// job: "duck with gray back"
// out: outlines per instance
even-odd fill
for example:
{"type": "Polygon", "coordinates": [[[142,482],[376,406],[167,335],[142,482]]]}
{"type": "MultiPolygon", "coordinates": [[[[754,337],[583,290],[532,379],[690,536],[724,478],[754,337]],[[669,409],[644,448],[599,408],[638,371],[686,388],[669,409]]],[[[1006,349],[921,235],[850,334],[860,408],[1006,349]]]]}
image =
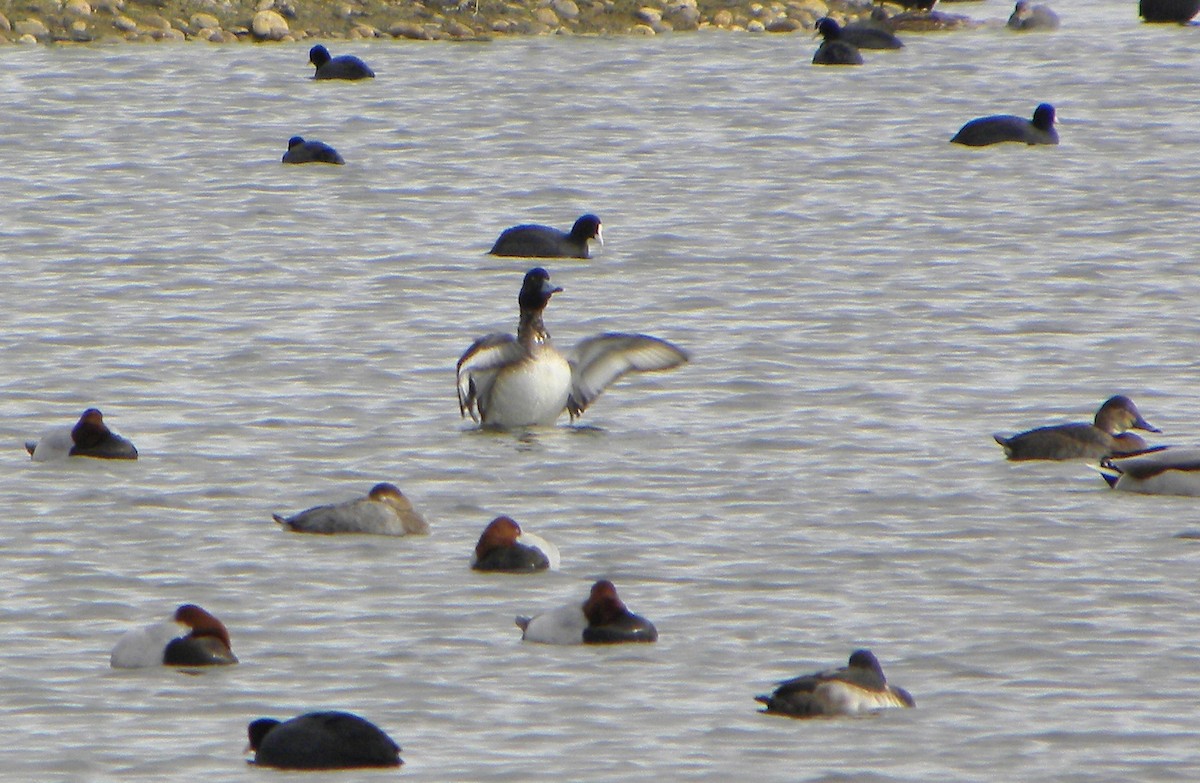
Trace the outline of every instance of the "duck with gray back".
{"type": "Polygon", "coordinates": [[[352,55],[343,55],[332,58],[325,46],[319,44],[312,47],[309,52],[309,62],[316,67],[314,78],[319,80],[330,79],[355,80],[375,77],[374,71],[361,59],[352,55]]]}
{"type": "Polygon", "coordinates": [[[603,246],[601,221],[595,214],[585,214],[577,219],[568,233],[549,226],[534,224],[517,225],[504,230],[496,240],[488,254],[501,256],[548,258],[553,257],[576,258],[590,258],[589,241],[593,239],[603,246]]]}
{"type": "Polygon", "coordinates": [[[1149,448],[1141,437],[1127,431],[1134,428],[1154,433],[1162,432],[1151,425],[1143,418],[1131,399],[1123,395],[1116,395],[1105,401],[1096,413],[1092,423],[1083,422],[1046,426],[1009,436],[994,434],[994,439],[1003,448],[1008,460],[1061,460],[1084,459],[1092,460],[1141,452],[1149,448]]]}
{"type": "Polygon", "coordinates": [[[950,141],[953,143],[976,147],[1008,142],[1023,143],[1029,145],[1058,145],[1059,139],[1055,126],[1056,112],[1052,105],[1044,103],[1036,107],[1031,121],[1014,115],[997,115],[973,119],[965,124],[950,141]]]}
{"type": "Polygon", "coordinates": [[[303,533],[331,534],[354,533],[397,536],[429,534],[430,526],[423,516],[414,508],[409,500],[394,484],[384,482],[374,485],[366,497],[340,503],[313,507],[289,517],[272,514],[273,518],[286,530],[303,533]]]}
{"type": "Polygon", "coordinates": [[[841,26],[834,20],[828,17],[824,17],[817,22],[816,30],[824,39],[814,54],[812,63],[816,65],[862,65],[864,61],[857,47],[844,38],[841,26]]]}
{"type": "Polygon", "coordinates": [[[864,714],[887,708],[910,708],[915,706],[914,698],[905,690],[889,684],[876,657],[870,650],[860,649],[851,654],[847,667],[804,675],[780,683],[772,694],[756,696],[755,700],[765,705],[762,712],[798,718],[825,716],[848,716],[864,714]]]}
{"type": "Polygon", "coordinates": [[[476,339],[457,361],[457,384],[460,412],[489,429],[509,429],[553,424],[565,410],[574,421],[612,383],[627,373],[674,369],[688,361],[688,353],[664,340],[642,334],[604,333],[585,339],[566,357],[555,348],[543,322],[543,313],[552,295],[563,290],[551,283],[548,271],[539,267],[526,272],[518,298],[520,313],[517,335],[495,333],[476,339]]]}
{"type": "Polygon", "coordinates": [[[340,165],[344,164],[344,159],[335,149],[321,141],[307,141],[299,135],[289,138],[288,149],[282,157],[283,164],[325,163],[340,165]]]}

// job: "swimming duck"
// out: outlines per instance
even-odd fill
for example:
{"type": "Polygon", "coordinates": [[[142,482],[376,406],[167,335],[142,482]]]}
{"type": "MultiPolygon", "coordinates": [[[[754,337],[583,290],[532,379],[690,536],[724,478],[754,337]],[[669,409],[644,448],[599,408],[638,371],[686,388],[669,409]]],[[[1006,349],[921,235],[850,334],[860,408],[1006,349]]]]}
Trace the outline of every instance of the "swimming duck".
{"type": "Polygon", "coordinates": [[[110,665],[114,668],[137,668],[159,666],[200,666],[237,664],[238,660],[232,651],[229,633],[223,623],[210,613],[196,605],[186,604],[179,607],[170,620],[127,632],[118,641],[111,654],[110,665]]]}
{"type": "Polygon", "coordinates": [[[1008,437],[997,434],[992,435],[1010,460],[1045,460],[1096,459],[1145,451],[1148,447],[1142,438],[1126,431],[1134,428],[1156,433],[1162,432],[1144,420],[1132,401],[1124,395],[1116,395],[1105,401],[1097,412],[1093,423],[1074,423],[1041,427],[1008,437]]]}
{"type": "Polygon", "coordinates": [[[657,630],[650,621],[630,612],[618,596],[614,585],[609,580],[599,580],[593,586],[588,599],[581,604],[575,603],[532,617],[517,616],[516,623],[522,630],[522,639],[526,641],[562,645],[592,643],[651,642],[657,641],[657,630]]]}
{"type": "Polygon", "coordinates": [[[1200,0],[1139,0],[1139,14],[1147,23],[1174,23],[1187,24],[1200,10],[1200,0]]]}
{"type": "Polygon", "coordinates": [[[913,697],[904,689],[888,684],[878,660],[870,650],[860,649],[851,654],[847,667],[805,675],[782,682],[771,695],[758,695],[754,699],[766,706],[761,712],[800,718],[820,716],[852,716],[895,707],[903,708],[916,706],[913,697]]]}
{"type": "Polygon", "coordinates": [[[343,55],[336,57],[332,57],[324,45],[314,45],[309,52],[309,62],[316,67],[314,79],[341,79],[352,80],[375,77],[375,73],[360,58],[350,55],[343,55]]]}
{"type": "Polygon", "coordinates": [[[337,533],[360,533],[399,536],[414,534],[423,535],[430,533],[430,525],[395,485],[385,482],[374,485],[366,497],[337,504],[317,506],[286,518],[276,514],[271,516],[286,529],[294,532],[332,534],[337,533]]]}
{"type": "Polygon", "coordinates": [[[585,214],[577,219],[568,233],[552,227],[534,224],[519,225],[503,230],[488,254],[501,256],[590,258],[589,241],[594,239],[603,246],[601,221],[595,214],[585,214]]]}
{"type": "Polygon", "coordinates": [[[310,712],[283,722],[268,718],[257,719],[248,725],[249,749],[255,752],[254,764],[282,769],[310,770],[379,767],[398,767],[404,763],[399,757],[400,747],[376,725],[354,714],[340,711],[310,712]]]}
{"type": "Polygon", "coordinates": [[[903,48],[904,44],[893,32],[889,27],[887,12],[880,6],[876,6],[869,18],[855,21],[841,27],[841,38],[861,50],[866,49],[882,50],[903,48]]]}
{"type": "Polygon", "coordinates": [[[1200,448],[1168,448],[1130,456],[1105,458],[1098,469],[1112,489],[1145,494],[1195,496],[1200,496],[1200,448]]]}
{"type": "Polygon", "coordinates": [[[25,447],[34,461],[47,461],[73,456],[109,459],[138,459],[138,452],[130,441],[112,432],[104,422],[101,411],[95,408],[85,410],[76,424],[71,428],[59,428],[46,433],[39,441],[26,441],[25,447]]]}
{"type": "Polygon", "coordinates": [[[1058,145],[1059,138],[1054,126],[1056,114],[1053,106],[1043,103],[1036,107],[1032,120],[1028,120],[1012,115],[1000,115],[977,118],[966,123],[951,140],[951,142],[968,146],[986,146],[999,143],[1010,142],[1024,143],[1030,145],[1058,145]]]}
{"type": "Polygon", "coordinates": [[[289,164],[324,163],[342,165],[345,159],[332,147],[320,141],[307,141],[299,136],[289,138],[287,151],[282,158],[282,163],[289,164]]]}
{"type": "Polygon", "coordinates": [[[1048,31],[1058,29],[1060,21],[1056,13],[1048,6],[1042,4],[1034,5],[1027,0],[1018,0],[1012,13],[1007,22],[1007,27],[1012,30],[1023,31],[1044,30],[1048,31]]]}
{"type": "Polygon", "coordinates": [[[817,22],[817,33],[825,38],[814,54],[812,63],[819,65],[862,65],[864,61],[856,46],[844,39],[842,29],[835,20],[828,17],[824,17],[817,22]]]}
{"type": "Polygon", "coordinates": [[[560,560],[557,547],[532,533],[524,532],[518,523],[507,516],[499,516],[486,527],[478,541],[470,566],[475,570],[490,571],[523,572],[549,569],[558,570],[560,560]]]}
{"type": "Polygon", "coordinates": [[[520,318],[516,337],[496,332],[476,340],[457,361],[457,382],[460,413],[493,430],[553,424],[566,409],[573,421],[613,382],[630,371],[670,370],[688,361],[688,354],[665,340],[638,334],[605,333],[582,340],[568,358],[555,349],[543,324],[543,312],[552,295],[563,290],[551,284],[547,270],[535,267],[526,273],[519,295],[520,318]]]}

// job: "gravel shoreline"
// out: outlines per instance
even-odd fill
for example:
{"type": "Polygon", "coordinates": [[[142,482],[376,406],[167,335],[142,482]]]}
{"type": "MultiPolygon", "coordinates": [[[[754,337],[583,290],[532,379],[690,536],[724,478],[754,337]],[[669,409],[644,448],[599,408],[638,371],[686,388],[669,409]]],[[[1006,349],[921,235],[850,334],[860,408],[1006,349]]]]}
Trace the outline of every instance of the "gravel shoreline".
{"type": "MultiPolygon", "coordinates": [[[[171,41],[204,41],[216,43],[382,38],[426,40],[484,40],[498,36],[560,34],[607,35],[651,35],[714,28],[735,31],[788,33],[813,30],[816,21],[827,14],[843,22],[870,16],[873,5],[867,0],[575,0],[343,0],[0,0],[0,43],[45,44],[171,41]]],[[[898,20],[899,29],[945,29],[969,25],[965,17],[937,13],[905,11],[902,6],[886,4],[885,9],[898,20]]]]}

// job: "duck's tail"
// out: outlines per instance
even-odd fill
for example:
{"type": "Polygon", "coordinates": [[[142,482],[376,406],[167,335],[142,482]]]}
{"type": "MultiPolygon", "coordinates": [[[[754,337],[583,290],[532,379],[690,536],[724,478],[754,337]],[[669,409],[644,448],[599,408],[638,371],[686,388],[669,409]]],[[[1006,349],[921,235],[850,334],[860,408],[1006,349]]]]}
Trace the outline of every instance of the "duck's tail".
{"type": "Polygon", "coordinates": [[[1088,464],[1088,467],[1098,472],[1111,488],[1114,488],[1122,475],[1121,471],[1114,466],[1109,458],[1105,458],[1097,465],[1088,464]]]}

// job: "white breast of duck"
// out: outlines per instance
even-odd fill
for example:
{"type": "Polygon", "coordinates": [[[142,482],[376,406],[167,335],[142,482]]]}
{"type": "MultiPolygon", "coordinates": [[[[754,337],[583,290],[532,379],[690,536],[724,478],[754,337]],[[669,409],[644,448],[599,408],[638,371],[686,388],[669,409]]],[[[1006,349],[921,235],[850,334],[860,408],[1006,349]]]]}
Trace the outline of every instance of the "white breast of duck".
{"type": "Polygon", "coordinates": [[[496,374],[485,408],[481,409],[486,426],[505,429],[526,426],[545,426],[554,424],[566,408],[571,386],[571,368],[567,361],[546,338],[545,342],[537,344],[525,358],[509,365],[496,374]]]}

